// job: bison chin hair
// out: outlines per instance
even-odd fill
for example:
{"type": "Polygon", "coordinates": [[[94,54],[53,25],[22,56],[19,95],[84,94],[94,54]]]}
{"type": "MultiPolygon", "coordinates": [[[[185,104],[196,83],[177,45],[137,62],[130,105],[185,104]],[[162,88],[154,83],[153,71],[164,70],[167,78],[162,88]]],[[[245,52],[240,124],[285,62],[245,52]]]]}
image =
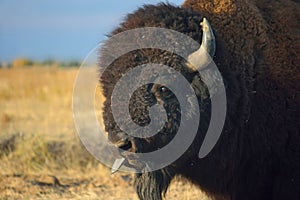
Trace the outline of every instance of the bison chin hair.
{"type": "Polygon", "coordinates": [[[149,200],[149,197],[152,197],[151,200],[162,200],[162,195],[164,196],[165,195],[169,185],[174,175],[170,170],[161,169],[156,171],[144,173],[139,173],[135,175],[134,185],[137,193],[139,197],[139,199],[144,200],[149,200]]]}

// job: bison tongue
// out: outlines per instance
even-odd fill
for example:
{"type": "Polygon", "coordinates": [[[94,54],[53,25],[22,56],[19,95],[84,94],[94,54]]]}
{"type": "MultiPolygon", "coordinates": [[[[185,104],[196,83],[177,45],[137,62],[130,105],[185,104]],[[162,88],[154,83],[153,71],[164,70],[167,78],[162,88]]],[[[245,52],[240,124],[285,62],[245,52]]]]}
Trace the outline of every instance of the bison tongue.
{"type": "Polygon", "coordinates": [[[123,164],[125,160],[125,158],[121,157],[123,158],[120,158],[116,159],[111,169],[111,174],[112,174],[118,171],[123,164]]]}

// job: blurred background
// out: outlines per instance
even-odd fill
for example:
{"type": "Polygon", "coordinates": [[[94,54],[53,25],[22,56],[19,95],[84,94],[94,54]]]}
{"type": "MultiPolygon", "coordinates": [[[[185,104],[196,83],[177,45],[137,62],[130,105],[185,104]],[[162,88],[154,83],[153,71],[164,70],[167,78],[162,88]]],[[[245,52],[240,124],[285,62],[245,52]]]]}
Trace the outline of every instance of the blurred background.
{"type": "MultiPolygon", "coordinates": [[[[73,120],[72,103],[73,87],[80,64],[92,49],[98,44],[106,39],[106,35],[116,27],[128,13],[132,12],[143,4],[156,4],[161,0],[131,0],[127,1],[113,0],[55,0],[51,1],[31,0],[22,1],[12,0],[0,0],[0,199],[106,199],[111,200],[116,199],[129,200],[137,198],[132,185],[132,174],[120,172],[110,176],[110,169],[102,164],[88,153],[78,138],[73,120]]],[[[167,195],[167,199],[201,199],[206,197],[194,186],[179,180],[175,180],[167,195]]],[[[95,97],[97,117],[101,115],[101,108],[97,103],[102,98],[100,89],[98,87],[95,97]]],[[[179,6],[184,0],[173,0],[169,2],[179,6]]]]}
{"type": "MultiPolygon", "coordinates": [[[[52,1],[28,0],[24,1],[10,0],[0,0],[0,61],[2,65],[7,64],[17,58],[27,58],[34,61],[38,61],[42,62],[46,60],[69,61],[79,61],[83,60],[90,50],[100,42],[104,40],[106,35],[115,27],[120,23],[126,14],[132,12],[140,6],[144,4],[155,4],[162,1],[158,0],[132,0],[128,1],[108,0],[66,0],[60,1],[56,0],[52,1]]],[[[184,0],[174,0],[169,2],[177,6],[181,4],[184,0]]]]}

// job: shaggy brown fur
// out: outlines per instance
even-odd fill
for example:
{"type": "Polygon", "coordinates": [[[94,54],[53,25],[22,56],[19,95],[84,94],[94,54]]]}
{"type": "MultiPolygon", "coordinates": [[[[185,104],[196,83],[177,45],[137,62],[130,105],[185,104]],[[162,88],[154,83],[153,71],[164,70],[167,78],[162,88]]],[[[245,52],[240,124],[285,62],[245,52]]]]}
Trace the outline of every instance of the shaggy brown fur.
{"type": "MultiPolygon", "coordinates": [[[[163,27],[175,30],[188,35],[200,42],[202,33],[199,24],[204,16],[210,21],[216,36],[217,50],[214,59],[221,73],[226,84],[227,104],[227,113],[225,125],[221,136],[217,144],[209,155],[202,159],[198,159],[198,154],[210,116],[210,102],[202,96],[198,97],[201,113],[200,127],[195,140],[183,156],[174,163],[164,169],[149,173],[137,174],[135,182],[135,186],[140,199],[160,200],[162,195],[167,189],[170,182],[175,175],[181,175],[196,184],[213,197],[218,198],[222,197],[234,200],[261,199],[300,199],[300,151],[299,114],[300,102],[299,93],[300,89],[299,66],[300,33],[299,29],[300,15],[300,6],[298,2],[287,0],[187,0],[181,8],[163,4],[152,6],[146,6],[127,16],[126,20],[112,34],[139,27],[163,27]]],[[[128,53],[117,60],[102,74],[101,82],[106,100],[103,114],[105,127],[112,142],[117,142],[122,137],[118,134],[121,130],[116,126],[111,113],[110,102],[112,90],[121,75],[138,65],[151,62],[164,64],[170,66],[179,71],[192,83],[195,73],[191,74],[178,56],[155,49],[147,49],[128,53]]],[[[134,146],[128,151],[139,152],[148,152],[160,148],[169,142],[175,136],[181,117],[185,117],[184,113],[177,113],[178,104],[176,100],[165,100],[165,108],[168,113],[173,113],[172,117],[168,117],[169,124],[156,136],[146,139],[130,138],[134,146]]],[[[148,85],[140,88],[131,99],[130,111],[133,121],[141,125],[149,124],[148,107],[157,102],[151,91],[152,85],[148,85]],[[152,102],[143,98],[148,95],[152,95],[152,102]]],[[[105,60],[109,53],[102,49],[101,59],[105,60]]]]}

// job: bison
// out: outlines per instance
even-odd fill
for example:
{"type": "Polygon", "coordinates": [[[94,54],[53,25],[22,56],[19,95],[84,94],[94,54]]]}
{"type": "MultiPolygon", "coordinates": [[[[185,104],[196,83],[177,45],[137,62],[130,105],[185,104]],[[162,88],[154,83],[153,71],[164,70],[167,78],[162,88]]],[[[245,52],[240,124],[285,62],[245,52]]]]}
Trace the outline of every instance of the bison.
{"type": "MultiPolygon", "coordinates": [[[[166,192],[171,181],[176,176],[180,176],[197,185],[210,196],[215,199],[249,200],[286,199],[300,199],[300,172],[299,93],[300,89],[299,66],[300,33],[299,29],[300,15],[299,1],[283,0],[186,0],[180,8],[170,4],[145,5],[126,17],[124,21],[111,34],[112,36],[132,29],[144,27],[157,27],[171,29],[187,35],[199,42],[216,63],[225,84],[227,102],[226,106],[227,110],[225,122],[220,138],[210,153],[205,158],[199,158],[198,154],[208,126],[211,112],[211,103],[207,88],[197,70],[202,69],[207,57],[201,53],[201,47],[188,57],[197,60],[198,65],[192,67],[179,56],[171,52],[155,49],[141,49],[130,52],[114,61],[101,75],[100,81],[105,99],[103,110],[103,120],[109,140],[119,148],[125,151],[137,153],[154,151],[169,143],[176,134],[182,118],[188,116],[184,113],[180,113],[180,105],[174,94],[167,87],[157,84],[143,85],[135,91],[130,100],[129,109],[132,121],[141,126],[145,126],[150,123],[149,108],[155,104],[161,104],[165,109],[168,117],[165,125],[161,131],[150,138],[140,138],[131,136],[123,132],[114,120],[111,107],[112,92],[118,80],[127,72],[137,66],[151,62],[167,65],[181,73],[189,82],[195,91],[201,114],[201,119],[197,134],[193,142],[180,158],[173,163],[160,169],[151,172],[139,173],[135,175],[134,185],[139,198],[145,200],[160,200],[166,192]]],[[[126,157],[125,166],[142,167],[136,158],[126,157]]],[[[110,56],[110,51],[104,48],[100,51],[100,62],[110,56]]]]}

